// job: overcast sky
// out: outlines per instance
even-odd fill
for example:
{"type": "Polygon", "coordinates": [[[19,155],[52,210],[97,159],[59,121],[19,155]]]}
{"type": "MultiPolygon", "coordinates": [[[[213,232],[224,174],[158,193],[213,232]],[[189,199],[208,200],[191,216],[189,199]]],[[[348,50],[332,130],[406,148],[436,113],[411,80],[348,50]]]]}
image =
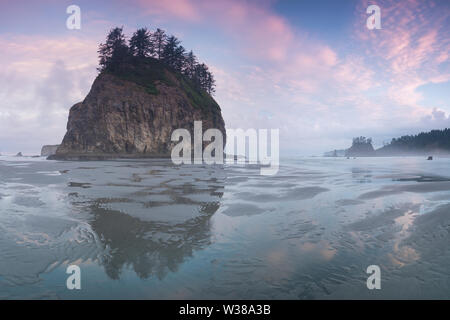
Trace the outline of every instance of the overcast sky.
{"type": "Polygon", "coordinates": [[[227,128],[280,128],[281,156],[321,154],[325,151],[348,147],[353,136],[371,136],[377,146],[399,135],[413,134],[426,130],[450,127],[450,1],[368,1],[345,0],[283,1],[193,0],[149,1],[142,0],[124,1],[0,1],[0,152],[38,153],[43,144],[59,144],[65,134],[69,108],[84,98],[97,74],[97,47],[112,27],[121,25],[128,36],[137,28],[146,26],[153,31],[157,26],[179,37],[186,49],[191,49],[212,69],[217,81],[216,99],[221,107],[227,128]],[[76,3],[81,9],[81,30],[66,29],[66,7],[76,3]],[[381,29],[368,30],[366,7],[376,3],[381,9],[381,29]]]}

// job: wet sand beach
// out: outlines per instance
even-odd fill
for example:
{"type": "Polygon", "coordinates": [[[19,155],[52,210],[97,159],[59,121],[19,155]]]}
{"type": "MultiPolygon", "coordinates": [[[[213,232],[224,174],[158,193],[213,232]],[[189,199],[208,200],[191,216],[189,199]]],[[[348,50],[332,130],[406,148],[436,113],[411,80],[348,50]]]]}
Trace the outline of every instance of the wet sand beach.
{"type": "Polygon", "coordinates": [[[77,299],[109,298],[172,299],[362,299],[450,298],[450,159],[396,158],[312,158],[282,159],[278,175],[261,177],[257,166],[227,165],[223,166],[193,165],[176,166],[164,159],[82,162],[48,161],[42,158],[19,158],[0,156],[0,298],[77,299]],[[73,264],[79,265],[82,273],[82,289],[71,291],[66,288],[66,267],[73,264]],[[377,264],[381,268],[382,290],[367,290],[366,267],[377,264]]]}

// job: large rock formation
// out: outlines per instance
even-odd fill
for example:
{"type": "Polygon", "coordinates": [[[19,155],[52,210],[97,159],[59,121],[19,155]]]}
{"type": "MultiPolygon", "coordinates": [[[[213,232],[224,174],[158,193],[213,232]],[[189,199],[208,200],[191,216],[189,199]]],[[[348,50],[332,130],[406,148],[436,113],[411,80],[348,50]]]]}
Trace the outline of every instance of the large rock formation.
{"type": "Polygon", "coordinates": [[[61,144],[51,159],[82,160],[97,160],[114,158],[159,157],[169,157],[172,147],[178,142],[171,142],[171,135],[174,130],[180,128],[188,129],[193,134],[194,121],[203,121],[203,130],[214,128],[221,130],[225,138],[225,127],[220,108],[209,94],[196,86],[182,75],[171,70],[155,60],[136,66],[128,66],[115,73],[103,72],[96,78],[89,93],[83,101],[74,105],[70,110],[67,131],[61,144]]]}

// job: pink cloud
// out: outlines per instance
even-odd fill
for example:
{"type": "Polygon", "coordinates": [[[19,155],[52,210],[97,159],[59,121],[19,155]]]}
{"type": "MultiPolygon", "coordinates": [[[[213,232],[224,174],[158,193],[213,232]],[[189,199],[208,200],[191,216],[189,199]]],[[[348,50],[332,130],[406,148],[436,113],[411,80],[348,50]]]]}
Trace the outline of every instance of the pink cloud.
{"type": "Polygon", "coordinates": [[[190,0],[173,0],[167,1],[137,0],[140,6],[146,9],[146,13],[151,14],[160,14],[169,15],[173,17],[185,20],[192,21],[196,21],[200,19],[200,14],[197,9],[194,3],[190,0]]]}
{"type": "Polygon", "coordinates": [[[337,62],[337,55],[332,49],[328,47],[325,47],[321,50],[319,58],[327,65],[330,66],[334,66],[337,62]]]}
{"type": "Polygon", "coordinates": [[[96,41],[89,39],[81,39],[76,37],[60,38],[53,38],[33,36],[18,36],[12,37],[2,36],[0,39],[0,54],[2,57],[2,62],[0,66],[4,72],[12,72],[38,76],[45,76],[53,64],[57,61],[63,61],[69,69],[82,69],[88,66],[93,67],[97,64],[97,58],[95,54],[97,50],[98,44],[96,41]]]}
{"type": "MultiPolygon", "coordinates": [[[[336,52],[329,46],[308,36],[308,34],[298,29],[294,29],[284,18],[270,10],[264,3],[258,2],[230,0],[226,1],[213,1],[199,0],[183,1],[183,6],[189,7],[188,12],[193,12],[196,16],[189,14],[185,16],[180,15],[170,6],[164,8],[156,1],[140,1],[139,4],[144,7],[147,13],[162,19],[170,19],[177,17],[195,25],[203,24],[209,28],[217,28],[237,43],[237,50],[241,50],[244,54],[252,58],[255,65],[263,63],[264,71],[255,71],[250,74],[251,80],[264,86],[269,83],[276,88],[287,86],[308,93],[317,92],[321,85],[333,78],[333,72],[344,72],[336,69],[341,62],[336,52]]],[[[360,88],[362,83],[366,89],[368,80],[361,81],[362,76],[350,78],[350,70],[346,84],[352,80],[360,82],[352,88],[360,88]]]]}
{"type": "Polygon", "coordinates": [[[287,52],[294,39],[293,30],[282,17],[272,13],[259,3],[255,3],[232,0],[227,1],[187,0],[166,1],[152,0],[139,0],[138,4],[145,8],[148,15],[155,15],[159,17],[174,18],[178,18],[188,22],[201,23],[205,23],[212,27],[218,26],[227,34],[245,44],[244,51],[248,54],[266,59],[280,61],[287,57],[287,52]]]}
{"type": "MultiPolygon", "coordinates": [[[[363,41],[366,48],[367,55],[378,60],[390,82],[390,95],[395,101],[419,108],[419,102],[423,97],[415,90],[420,86],[430,81],[434,77],[450,72],[441,69],[438,65],[448,60],[448,52],[450,51],[449,32],[445,22],[450,16],[450,10],[442,10],[435,8],[433,0],[428,2],[411,0],[405,1],[380,0],[376,3],[381,7],[381,18],[382,30],[369,30],[365,28],[359,28],[357,34],[359,39],[363,41]]],[[[364,9],[373,2],[365,0],[358,5],[358,10],[361,14],[358,23],[367,18],[364,9]]]]}
{"type": "Polygon", "coordinates": [[[0,102],[0,128],[2,128],[2,142],[7,143],[12,141],[23,144],[26,148],[33,146],[29,151],[37,150],[42,144],[51,143],[58,143],[64,134],[68,111],[73,104],[82,100],[88,91],[96,74],[97,58],[95,54],[97,47],[97,41],[72,37],[52,38],[34,35],[32,36],[0,36],[0,55],[2,59],[0,66],[0,86],[5,97],[0,102]],[[31,131],[38,134],[29,136],[31,131]]]}

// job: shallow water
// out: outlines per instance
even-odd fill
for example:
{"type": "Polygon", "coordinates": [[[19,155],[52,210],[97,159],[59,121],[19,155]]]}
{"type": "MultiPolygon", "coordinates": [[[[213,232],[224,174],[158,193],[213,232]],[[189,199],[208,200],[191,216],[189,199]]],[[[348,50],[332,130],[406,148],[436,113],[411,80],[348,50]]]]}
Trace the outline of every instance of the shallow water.
{"type": "Polygon", "coordinates": [[[41,158],[0,157],[0,298],[81,299],[107,298],[179,299],[308,299],[450,298],[450,159],[396,158],[347,159],[343,158],[303,158],[283,160],[276,176],[261,176],[256,166],[175,166],[168,160],[88,162],[67,162],[47,161],[41,158]],[[82,290],[68,290],[66,268],[73,264],[81,266],[82,290]],[[366,267],[377,264],[381,269],[381,290],[367,290],[366,267]]]}

